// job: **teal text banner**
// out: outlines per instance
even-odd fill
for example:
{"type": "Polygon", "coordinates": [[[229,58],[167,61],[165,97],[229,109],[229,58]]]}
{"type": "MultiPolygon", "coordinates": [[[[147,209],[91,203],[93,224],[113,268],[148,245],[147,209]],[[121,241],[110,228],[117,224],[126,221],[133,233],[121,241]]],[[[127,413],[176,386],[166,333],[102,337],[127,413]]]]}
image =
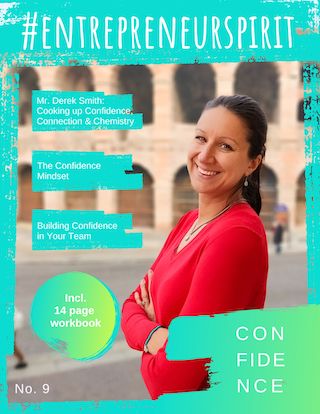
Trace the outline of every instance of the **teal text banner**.
{"type": "Polygon", "coordinates": [[[141,189],[143,185],[142,178],[142,174],[126,174],[126,171],[132,171],[132,155],[106,155],[102,152],[37,151],[33,151],[32,156],[32,185],[33,191],[53,191],[76,190],[116,189],[121,190],[128,190],[141,189]]]}
{"type": "MultiPolygon", "coordinates": [[[[84,62],[85,58],[110,64],[120,62],[128,64],[157,63],[169,63],[214,62],[260,60],[317,60],[320,42],[318,1],[314,0],[293,1],[265,1],[249,0],[244,3],[230,0],[210,1],[206,0],[197,4],[164,0],[161,5],[145,2],[139,4],[139,9],[134,2],[110,2],[101,10],[101,2],[95,0],[89,1],[68,1],[63,8],[48,1],[34,2],[4,3],[1,8],[2,12],[0,31],[1,38],[11,38],[10,50],[14,55],[16,64],[23,64],[28,57],[38,55],[37,64],[41,63],[41,59],[46,59],[46,65],[52,59],[57,63],[57,52],[60,60],[67,62],[69,57],[84,62]]],[[[7,44],[3,41],[0,46],[0,53],[7,53],[7,44]]]]}
{"type": "Polygon", "coordinates": [[[132,214],[106,214],[102,211],[54,210],[33,210],[32,217],[32,246],[33,250],[69,250],[111,248],[138,248],[142,247],[142,233],[126,233],[125,229],[132,229],[132,214]]]}
{"type": "Polygon", "coordinates": [[[132,114],[132,95],[128,94],[118,95],[110,95],[106,96],[100,92],[78,92],[74,91],[70,92],[52,91],[32,91],[32,127],[34,131],[99,130],[120,130],[141,129],[143,125],[142,114],[132,114]]]}

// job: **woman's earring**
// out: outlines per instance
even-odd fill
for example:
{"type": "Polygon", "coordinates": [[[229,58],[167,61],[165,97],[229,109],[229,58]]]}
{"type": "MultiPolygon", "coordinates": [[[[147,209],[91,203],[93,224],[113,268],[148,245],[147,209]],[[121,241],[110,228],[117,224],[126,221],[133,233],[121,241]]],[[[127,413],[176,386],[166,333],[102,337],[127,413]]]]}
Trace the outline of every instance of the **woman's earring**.
{"type": "Polygon", "coordinates": [[[248,187],[249,183],[248,184],[248,179],[246,176],[244,183],[244,187],[248,187]]]}

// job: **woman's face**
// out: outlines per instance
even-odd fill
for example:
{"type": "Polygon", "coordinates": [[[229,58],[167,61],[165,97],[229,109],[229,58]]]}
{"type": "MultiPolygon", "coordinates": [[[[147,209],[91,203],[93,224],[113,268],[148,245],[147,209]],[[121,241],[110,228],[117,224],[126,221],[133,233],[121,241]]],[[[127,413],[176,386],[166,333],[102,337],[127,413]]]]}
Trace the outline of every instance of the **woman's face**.
{"type": "Polygon", "coordinates": [[[261,161],[261,155],[252,161],[248,156],[249,148],[249,144],[247,140],[248,129],[242,119],[224,107],[221,106],[209,109],[203,112],[196,126],[195,136],[189,149],[187,166],[193,188],[199,193],[212,194],[213,197],[225,198],[228,199],[242,178],[251,174],[257,167],[261,161]]]}

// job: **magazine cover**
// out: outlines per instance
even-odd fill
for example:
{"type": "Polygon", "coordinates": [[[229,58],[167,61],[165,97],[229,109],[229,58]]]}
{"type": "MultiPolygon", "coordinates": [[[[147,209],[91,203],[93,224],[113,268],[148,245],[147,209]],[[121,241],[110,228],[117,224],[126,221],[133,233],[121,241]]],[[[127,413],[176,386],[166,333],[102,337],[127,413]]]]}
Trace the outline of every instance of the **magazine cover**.
{"type": "Polygon", "coordinates": [[[112,3],[72,1],[58,2],[0,2],[1,103],[1,198],[0,383],[0,413],[152,413],[319,413],[320,358],[319,199],[319,30],[320,14],[317,0],[259,1],[212,0],[192,3],[164,1],[160,4],[121,1],[112,3]]]}

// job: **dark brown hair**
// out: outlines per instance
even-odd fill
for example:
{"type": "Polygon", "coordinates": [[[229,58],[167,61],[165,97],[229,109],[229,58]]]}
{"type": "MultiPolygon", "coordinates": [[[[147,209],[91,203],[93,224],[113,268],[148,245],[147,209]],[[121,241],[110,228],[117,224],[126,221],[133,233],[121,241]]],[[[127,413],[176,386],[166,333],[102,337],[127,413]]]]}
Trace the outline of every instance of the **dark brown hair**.
{"type": "MultiPolygon", "coordinates": [[[[249,151],[248,155],[250,159],[253,159],[260,155],[264,158],[266,148],[265,147],[267,132],[267,121],[266,116],[257,102],[251,97],[244,95],[233,95],[231,96],[220,96],[208,102],[205,106],[204,111],[213,108],[220,106],[224,107],[241,118],[245,123],[249,132],[247,137],[249,144],[249,151]]],[[[244,186],[246,176],[241,179],[235,190],[235,192],[241,189],[242,195],[254,210],[259,214],[261,210],[260,179],[261,163],[252,174],[247,177],[248,182],[248,186],[244,186]]]]}

